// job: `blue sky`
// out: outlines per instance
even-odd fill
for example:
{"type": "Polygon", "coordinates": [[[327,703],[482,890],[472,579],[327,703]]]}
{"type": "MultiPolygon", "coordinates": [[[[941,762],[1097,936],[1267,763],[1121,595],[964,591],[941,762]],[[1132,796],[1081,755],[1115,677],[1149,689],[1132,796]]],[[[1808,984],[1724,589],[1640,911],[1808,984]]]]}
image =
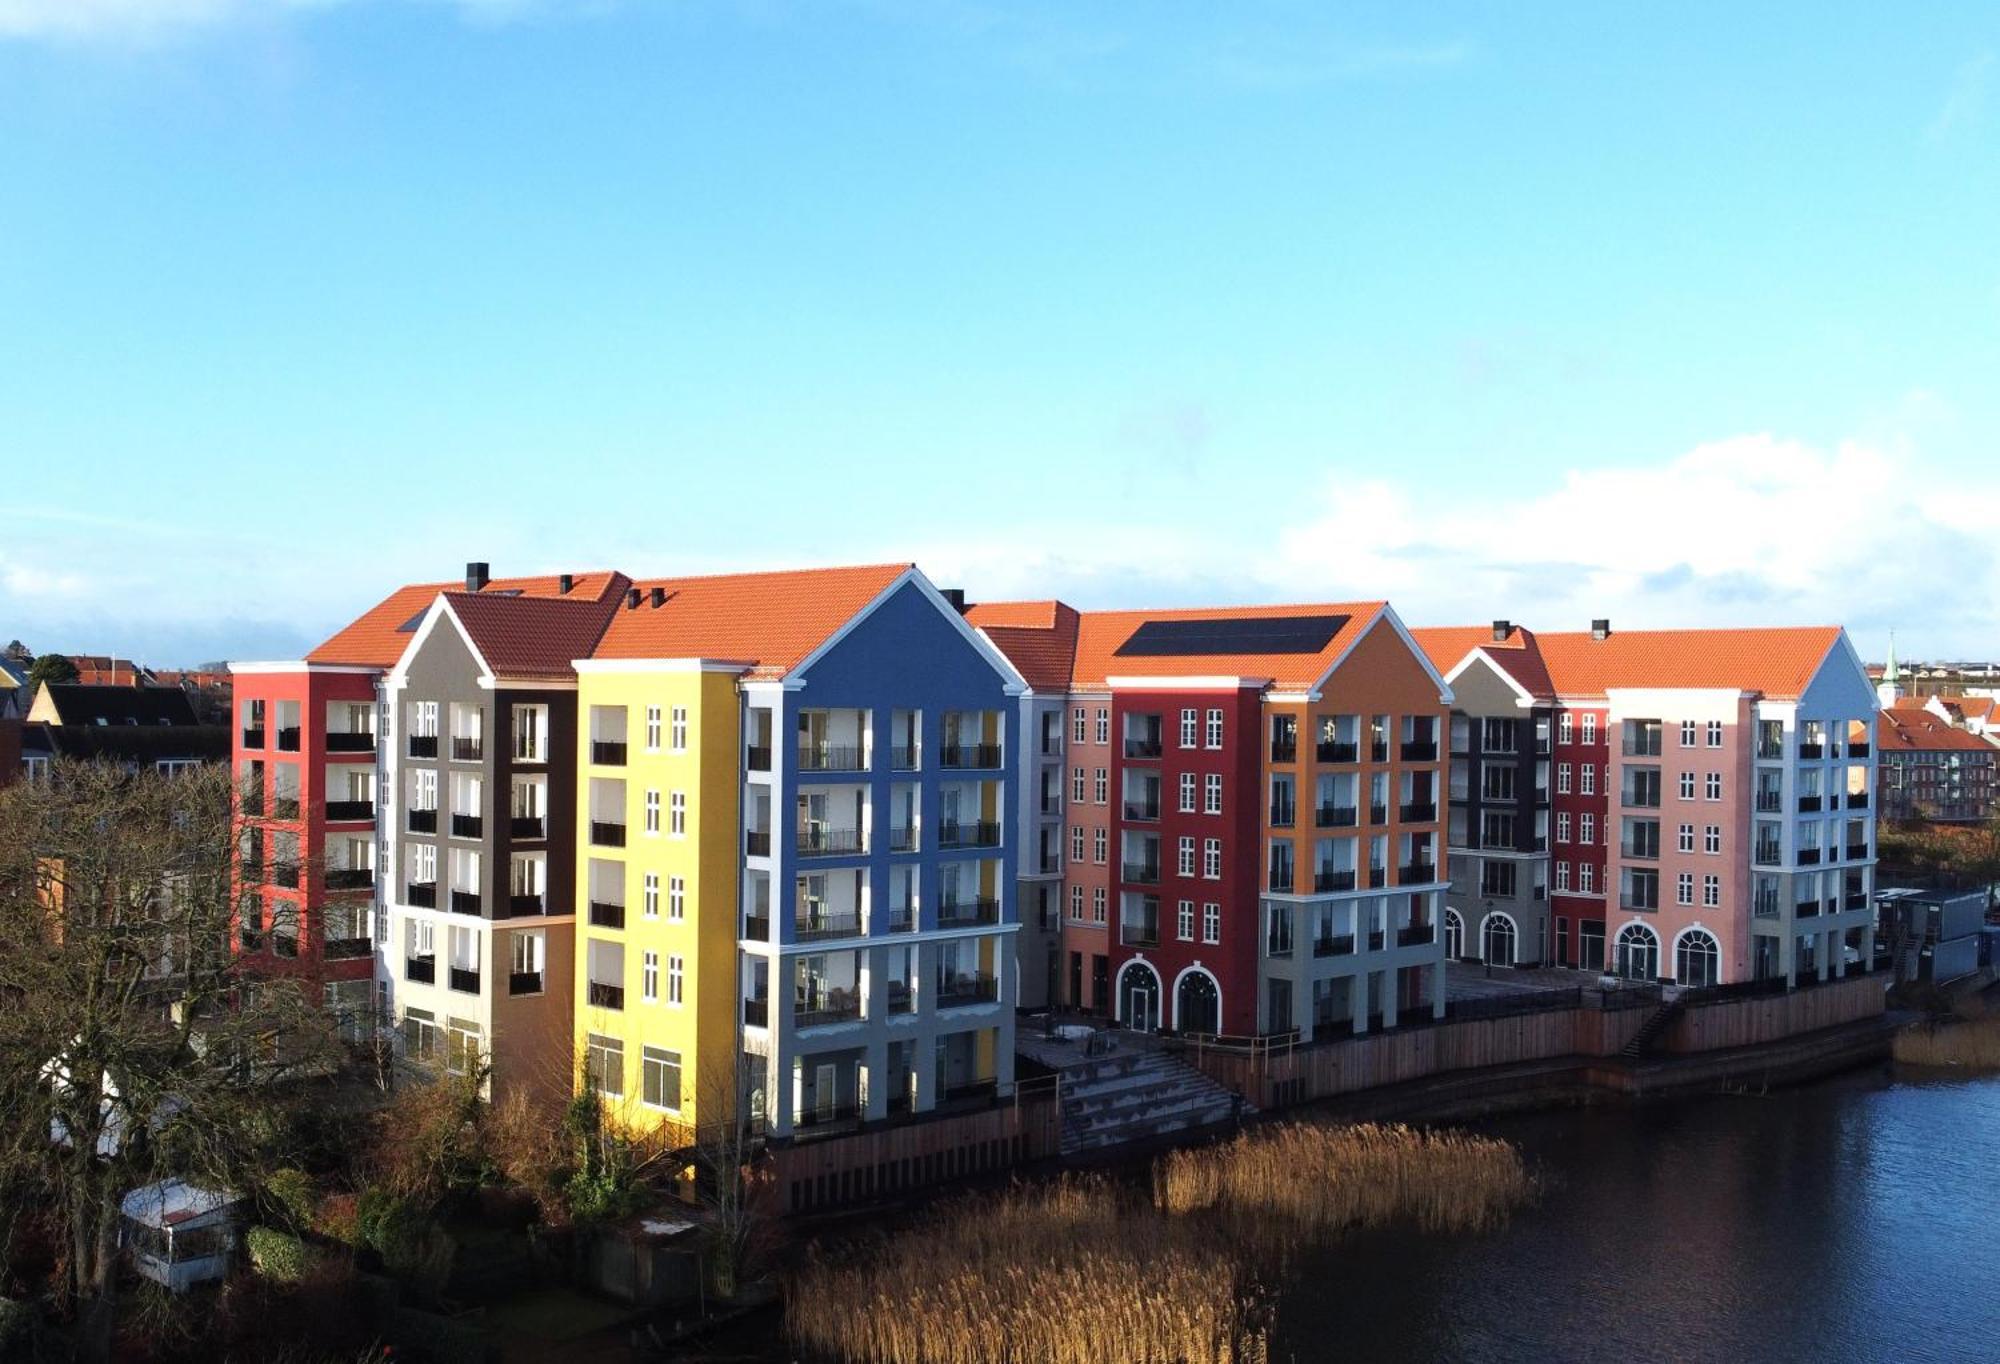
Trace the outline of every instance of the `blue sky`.
{"type": "Polygon", "coordinates": [[[295,654],[401,580],[453,576],[473,557],[504,573],[615,565],[641,573],[908,557],[978,597],[1061,594],[1083,606],[1389,596],[1413,625],[1514,617],[1544,627],[1844,621],[1871,657],[1895,625],[1902,653],[1998,654],[2000,351],[2000,12],[1990,5],[1514,6],[702,0],[0,0],[0,591],[0,632],[45,648],[138,651],[163,662],[295,654]]]}

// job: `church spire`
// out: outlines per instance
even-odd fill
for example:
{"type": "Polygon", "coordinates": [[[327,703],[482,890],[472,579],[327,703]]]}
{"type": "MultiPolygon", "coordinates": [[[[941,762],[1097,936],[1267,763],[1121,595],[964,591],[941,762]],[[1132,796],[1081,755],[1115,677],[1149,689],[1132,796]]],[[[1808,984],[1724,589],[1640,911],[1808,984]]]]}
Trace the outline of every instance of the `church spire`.
{"type": "Polygon", "coordinates": [[[1882,678],[1876,689],[1879,705],[1884,708],[1893,707],[1903,696],[1900,680],[1901,676],[1895,656],[1894,631],[1891,629],[1885,666],[1882,678]]]}

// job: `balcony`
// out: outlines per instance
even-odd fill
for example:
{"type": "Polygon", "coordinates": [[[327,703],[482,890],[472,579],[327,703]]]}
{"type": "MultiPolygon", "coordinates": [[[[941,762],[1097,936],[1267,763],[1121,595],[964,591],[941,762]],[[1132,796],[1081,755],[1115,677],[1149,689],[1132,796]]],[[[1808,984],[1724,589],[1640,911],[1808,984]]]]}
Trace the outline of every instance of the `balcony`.
{"type": "Polygon", "coordinates": [[[1358,759],[1358,743],[1349,742],[1322,740],[1316,744],[1316,757],[1320,763],[1355,763],[1358,759]]]}
{"type": "Polygon", "coordinates": [[[829,991],[823,996],[802,1001],[795,1006],[792,1017],[793,1025],[799,1029],[840,1024],[858,1020],[861,1016],[859,996],[847,991],[829,991]]]}
{"type": "Polygon", "coordinates": [[[771,920],[767,915],[751,914],[744,918],[744,937],[750,941],[768,942],[771,934],[771,920]]]}
{"type": "Polygon", "coordinates": [[[889,851],[897,853],[915,851],[918,846],[918,832],[916,828],[907,826],[892,826],[890,833],[889,851]]]}
{"type": "Polygon", "coordinates": [[[805,744],[796,748],[797,768],[803,772],[857,772],[865,770],[867,765],[862,748],[856,745],[805,744]]]}
{"type": "Polygon", "coordinates": [[[602,902],[591,900],[588,907],[588,919],[591,926],[619,930],[625,927],[626,919],[625,906],[621,903],[602,902]]]}
{"type": "Polygon", "coordinates": [[[271,864],[270,885],[286,888],[296,888],[300,885],[301,869],[300,864],[295,861],[278,861],[271,864]]]}
{"type": "Polygon", "coordinates": [[[326,872],[325,883],[328,891],[345,890],[365,890],[374,887],[374,868],[331,868],[326,872]]]}
{"type": "Polygon", "coordinates": [[[1001,834],[1000,825],[996,822],[975,822],[962,824],[946,823],[941,825],[938,832],[939,847],[950,849],[977,848],[990,848],[999,846],[1001,834]]]}
{"type": "Polygon", "coordinates": [[[885,982],[885,1012],[889,1014],[906,1014],[914,1012],[915,1006],[914,994],[908,982],[895,980],[885,982]]]}
{"type": "Polygon", "coordinates": [[[407,756],[417,759],[436,759],[439,751],[438,736],[413,734],[408,736],[407,745],[407,756]]]}
{"type": "Polygon", "coordinates": [[[1862,791],[1848,793],[1846,797],[1846,807],[1850,809],[1866,809],[1869,803],[1869,793],[1862,791]]]}
{"type": "Polygon", "coordinates": [[[528,893],[514,892],[507,897],[510,916],[537,916],[546,913],[547,903],[544,895],[537,893],[528,893]]]}
{"type": "Polygon", "coordinates": [[[771,850],[771,841],[770,830],[746,830],[745,839],[746,855],[769,857],[771,850]]]}
{"type": "Polygon", "coordinates": [[[1374,825],[1379,825],[1387,822],[1388,808],[1386,804],[1371,804],[1369,808],[1369,822],[1374,825]]]}
{"type": "Polygon", "coordinates": [[[1797,851],[1796,860],[1799,865],[1811,865],[1818,864],[1821,860],[1821,852],[1818,847],[1812,848],[1802,848],[1797,851]]]}
{"type": "Polygon", "coordinates": [[[746,765],[748,770],[755,772],[767,772],[771,771],[772,751],[770,745],[748,745],[746,749],[746,765]]]}
{"type": "Polygon", "coordinates": [[[861,916],[857,910],[833,913],[823,912],[796,916],[794,922],[794,939],[801,942],[859,936],[862,931],[861,916]]]}
{"type": "Polygon", "coordinates": [[[948,769],[979,769],[996,768],[1002,766],[1001,747],[996,744],[974,744],[970,745],[944,745],[941,750],[940,765],[948,769]]]}
{"type": "Polygon", "coordinates": [[[916,746],[893,746],[891,750],[891,761],[892,771],[911,771],[918,770],[920,763],[920,752],[916,746]]]}
{"type": "Polygon", "coordinates": [[[376,746],[375,736],[368,732],[328,732],[325,737],[326,751],[330,753],[357,754],[373,754],[376,746]]]}
{"type": "Polygon", "coordinates": [[[483,740],[476,736],[454,736],[452,740],[452,757],[454,761],[469,762],[482,760],[483,754],[483,740]]]}
{"type": "Polygon", "coordinates": [[[435,836],[438,826],[438,811],[434,808],[427,809],[411,808],[406,811],[406,828],[408,832],[435,836]]]}
{"type": "Polygon", "coordinates": [[[425,908],[435,908],[437,901],[437,882],[410,882],[405,885],[405,903],[412,907],[425,908]]]}
{"type": "Polygon", "coordinates": [[[826,825],[808,824],[797,831],[798,852],[802,855],[826,856],[859,854],[866,850],[860,828],[842,828],[826,825]]]}
{"type": "Polygon", "coordinates": [[[938,921],[940,928],[952,928],[978,926],[989,926],[997,923],[999,916],[999,903],[993,897],[941,902],[938,909],[938,921]]]}
{"type": "Polygon", "coordinates": [[[1622,802],[1626,807],[1656,809],[1660,807],[1660,793],[1657,786],[1628,788],[1622,795],[1622,802]]]}
{"type": "Polygon", "coordinates": [[[1322,936],[1315,939],[1313,945],[1313,956],[1320,957],[1351,955],[1355,952],[1356,938],[1351,935],[1322,936]]]}
{"type": "Polygon", "coordinates": [[[1288,894],[1293,892],[1294,884],[1293,869],[1288,865],[1269,867],[1267,889],[1270,893],[1288,894]]]}
{"type": "Polygon", "coordinates": [[[1659,908],[1657,897],[1649,900],[1637,900],[1627,897],[1621,897],[1621,907],[1628,912],[1639,913],[1656,913],[1659,908]]]}
{"type": "Polygon", "coordinates": [[[449,969],[448,985],[451,990],[475,995],[480,991],[481,973],[476,969],[454,966],[449,969]]]}
{"type": "Polygon", "coordinates": [[[594,765],[624,767],[627,762],[628,744],[623,741],[609,741],[593,740],[590,747],[591,761],[594,765]]]}
{"type": "Polygon", "coordinates": [[[1431,762],[1437,760],[1438,748],[1435,739],[1422,741],[1404,741],[1400,747],[1400,757],[1403,762],[1431,762]]]}
{"type": "Polygon", "coordinates": [[[1773,843],[1761,843],[1756,846],[1753,855],[1753,863],[1760,865],[1774,866],[1781,864],[1782,856],[1780,845],[1773,843]]]}
{"type": "Polygon", "coordinates": [[[1780,791],[1758,791],[1755,798],[1755,808],[1758,813],[1779,813],[1782,808],[1782,796],[1780,791]]]}
{"type": "Polygon", "coordinates": [[[1864,909],[1868,906],[1869,898],[1867,892],[1856,891],[1846,893],[1843,903],[1846,909],[1850,911],[1864,909]]]}
{"type": "Polygon", "coordinates": [[[1296,806],[1289,804],[1275,804],[1269,810],[1269,822],[1272,827],[1285,828],[1293,827],[1296,822],[1296,806]]]}
{"type": "Polygon", "coordinates": [[[1160,866],[1156,863],[1138,863],[1126,862],[1121,864],[1122,879],[1125,883],[1150,885],[1160,883],[1160,866]]]}
{"type": "Polygon", "coordinates": [[[1820,902],[1816,899],[1798,902],[1795,906],[1796,916],[1801,918],[1808,917],[1817,917],[1820,912],[1820,902]]]}
{"type": "Polygon", "coordinates": [[[1399,816],[1402,822],[1434,822],[1437,817],[1435,802],[1406,802],[1399,807],[1399,816]]]}
{"type": "Polygon", "coordinates": [[[916,929],[917,919],[915,911],[911,906],[891,909],[887,917],[887,931],[892,934],[912,932],[916,929]]]}
{"type": "Polygon", "coordinates": [[[1123,945],[1141,947],[1157,947],[1159,943],[1158,920],[1154,918],[1141,920],[1120,920],[1120,940],[1123,945]]]}
{"type": "Polygon", "coordinates": [[[1660,855],[1658,840],[1621,843],[1620,850],[1621,856],[1628,860],[1640,860],[1657,861],[1660,855]]]}
{"type": "Polygon", "coordinates": [[[1123,803],[1123,816],[1127,821],[1154,822],[1160,818],[1160,806],[1157,800],[1129,801],[1123,803]]]}
{"type": "Polygon", "coordinates": [[[453,889],[450,894],[450,908],[453,912],[474,915],[480,914],[482,906],[480,893],[453,889]]]}
{"type": "Polygon", "coordinates": [[[261,727],[246,727],[241,731],[242,747],[249,749],[258,749],[263,747],[265,739],[265,730],[261,727]]]}
{"type": "Polygon", "coordinates": [[[587,1002],[590,1007],[622,1011],[625,992],[623,986],[594,981],[587,983],[587,1002]]]}
{"type": "Polygon", "coordinates": [[[935,998],[936,1008],[943,1009],[965,1007],[998,1002],[998,986],[996,977],[980,975],[961,975],[940,983],[935,998]]]}
{"type": "Polygon", "coordinates": [[[1819,759],[1824,756],[1824,743],[1807,742],[1801,741],[1798,747],[1798,755],[1801,760],[1819,759]]]}
{"type": "Polygon", "coordinates": [[[1384,930],[1370,930],[1366,936],[1366,951],[1376,952],[1384,949],[1386,937],[1384,930]]]}
{"type": "Polygon", "coordinates": [[[281,821],[294,821],[298,819],[300,810],[300,802],[297,796],[276,796],[272,804],[272,818],[281,821]]]}
{"type": "Polygon", "coordinates": [[[454,813],[451,817],[450,831],[453,837],[473,839],[481,837],[483,830],[483,816],[454,813]]]}
{"type": "Polygon", "coordinates": [[[509,832],[511,838],[519,840],[541,840],[546,838],[546,820],[543,816],[535,815],[528,816],[517,815],[510,817],[509,832]]]}
{"type": "Polygon", "coordinates": [[[1387,761],[1389,756],[1389,745],[1386,740],[1375,740],[1370,743],[1370,761],[1377,763],[1383,763],[1387,761]]]}
{"type": "Polygon", "coordinates": [[[590,841],[593,846],[614,847],[623,847],[626,843],[626,825],[621,821],[599,821],[593,820],[590,825],[590,841]]]}
{"type": "Polygon", "coordinates": [[[1386,887],[1388,876],[1387,867],[1371,866],[1367,871],[1366,875],[1367,889],[1380,889],[1386,887]]]}
{"type": "Polygon", "coordinates": [[[509,976],[509,996],[537,995],[544,992],[543,976],[542,972],[512,972],[509,976]]]}
{"type": "Polygon", "coordinates": [[[1397,947],[1405,947],[1433,944],[1436,940],[1436,927],[1434,923],[1405,926],[1397,930],[1396,937],[1397,947]]]}
{"type": "Polygon", "coordinates": [[[1869,849],[1866,843],[1859,844],[1849,844],[1845,846],[1845,858],[1850,861],[1865,860],[1870,856],[1869,849]]]}
{"type": "Polygon", "coordinates": [[[1436,869],[1434,864],[1425,862],[1404,863],[1399,870],[1399,885],[1409,885],[1429,882],[1435,880],[1436,869]]]}
{"type": "Polygon", "coordinates": [[[1162,744],[1159,738],[1128,738],[1123,742],[1123,756],[1128,759],[1153,760],[1160,758],[1162,751],[1162,744]]]}
{"type": "Polygon", "coordinates": [[[1802,813],[1818,812],[1822,807],[1822,797],[1816,795],[1803,795],[1798,798],[1798,810],[1802,813]]]}
{"type": "Polygon", "coordinates": [[[373,950],[373,941],[366,937],[329,937],[323,941],[322,956],[328,960],[350,960],[370,956],[373,950]]]}
{"type": "Polygon", "coordinates": [[[1316,893],[1326,893],[1350,891],[1354,889],[1356,884],[1356,872],[1351,869],[1341,870],[1321,869],[1314,873],[1314,889],[1316,893]]]}
{"type": "Polygon", "coordinates": [[[435,983],[435,957],[406,957],[404,978],[407,982],[430,985],[435,983]]]}
{"type": "Polygon", "coordinates": [[[1850,742],[1848,749],[1849,758],[1865,758],[1869,756],[1871,751],[1870,745],[1867,741],[1850,742]]]}
{"type": "Polygon", "coordinates": [[[1270,748],[1270,762],[1277,764],[1291,764],[1297,761],[1297,744],[1295,739],[1273,738],[1270,748]]]}
{"type": "Polygon", "coordinates": [[[277,728],[276,735],[276,747],[279,751],[294,752],[300,751],[301,737],[300,727],[295,726],[277,728]]]}
{"type": "Polygon", "coordinates": [[[1358,823],[1358,812],[1356,807],[1349,805],[1326,805],[1315,808],[1315,827],[1326,828],[1353,827],[1358,823]]]}
{"type": "Polygon", "coordinates": [[[743,1020],[746,1026],[762,1028],[768,1027],[769,1002],[767,998],[746,998],[743,1002],[743,1020]]]}
{"type": "Polygon", "coordinates": [[[326,818],[330,822],[373,822],[375,808],[373,800],[348,800],[346,801],[328,801],[325,807],[326,818]]]}

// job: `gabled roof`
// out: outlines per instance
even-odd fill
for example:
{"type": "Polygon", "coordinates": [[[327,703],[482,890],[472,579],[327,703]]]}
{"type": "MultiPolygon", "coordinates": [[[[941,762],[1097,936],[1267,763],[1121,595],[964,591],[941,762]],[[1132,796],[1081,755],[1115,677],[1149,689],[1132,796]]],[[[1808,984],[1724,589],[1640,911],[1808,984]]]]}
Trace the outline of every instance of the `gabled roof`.
{"type": "MultiPolygon", "coordinates": [[[[565,599],[558,575],[493,579],[478,594],[465,594],[463,580],[414,584],[399,588],[307,654],[307,663],[390,668],[399,660],[426,611],[441,593],[449,592],[479,596],[565,599]]],[[[594,601],[616,575],[607,571],[576,574],[567,598],[594,601]]]]}
{"type": "Polygon", "coordinates": [[[569,598],[494,595],[489,593],[444,592],[440,595],[495,678],[558,680],[574,677],[574,660],[590,656],[621,601],[628,580],[615,573],[605,580],[596,599],[586,599],[574,591],[569,598]]]}
{"type": "Polygon", "coordinates": [[[1780,700],[1799,698],[1842,637],[1840,626],[1780,628],[1706,629],[1614,632],[1602,640],[1587,632],[1538,634],[1540,652],[1557,695],[1565,698],[1600,697],[1612,689],[1729,689],[1780,700]]]}
{"type": "Polygon", "coordinates": [[[199,722],[187,693],[177,687],[51,683],[42,686],[30,711],[32,719],[70,726],[194,726],[199,722]]]}
{"type": "Polygon", "coordinates": [[[1490,626],[1416,628],[1411,633],[1439,673],[1447,678],[1478,649],[1520,689],[1538,700],[1554,700],[1555,690],[1534,632],[1514,624],[1503,639],[1495,640],[1490,626]]]}
{"type": "Polygon", "coordinates": [[[639,594],[638,605],[620,604],[590,655],[595,660],[714,659],[744,663],[747,677],[772,680],[789,674],[914,567],[906,563],[642,580],[632,584],[639,594]],[[664,592],[664,603],[654,606],[654,591],[664,592]]]}
{"type": "Polygon", "coordinates": [[[1075,609],[1059,601],[981,604],[967,608],[966,620],[984,633],[1015,667],[1029,686],[1039,692],[1063,692],[1070,689],[1081,617],[1075,609]]]}
{"type": "Polygon", "coordinates": [[[1993,752],[1993,745],[1984,739],[1953,726],[1928,709],[1912,706],[1886,709],[1880,713],[1877,725],[1877,746],[1881,752],[1951,750],[1993,752]]]}

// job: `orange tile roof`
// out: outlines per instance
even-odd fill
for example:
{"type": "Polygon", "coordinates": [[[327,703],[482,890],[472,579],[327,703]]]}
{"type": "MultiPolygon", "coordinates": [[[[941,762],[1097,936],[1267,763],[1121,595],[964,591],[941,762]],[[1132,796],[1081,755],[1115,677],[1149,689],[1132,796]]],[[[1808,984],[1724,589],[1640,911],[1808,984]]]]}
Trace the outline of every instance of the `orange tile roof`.
{"type": "Polygon", "coordinates": [[[448,592],[441,594],[496,677],[542,680],[574,678],[573,661],[591,655],[613,613],[620,608],[627,580],[615,573],[607,580],[594,601],[574,591],[569,598],[557,598],[448,592]]]}
{"type": "MultiPolygon", "coordinates": [[[[308,663],[389,668],[395,664],[410,641],[411,633],[399,628],[423,613],[441,592],[463,592],[463,580],[407,585],[392,593],[307,654],[308,663]]],[[[559,575],[491,580],[481,595],[519,594],[524,597],[561,598],[559,575]]],[[[609,571],[575,574],[570,597],[594,600],[615,575],[609,571]]]]}
{"type": "Polygon", "coordinates": [[[1838,626],[1614,632],[1601,641],[1586,632],[1538,634],[1537,643],[1558,696],[1595,698],[1614,688],[1723,688],[1755,693],[1774,698],[1795,698],[1801,695],[1841,636],[1838,626]]]}
{"type": "Polygon", "coordinates": [[[638,607],[620,606],[591,656],[600,659],[650,659],[709,658],[746,662],[751,677],[772,678],[786,675],[914,565],[894,564],[644,580],[633,583],[642,594],[638,607]],[[652,606],[652,589],[665,589],[665,605],[652,606]]]}
{"type": "Polygon", "coordinates": [[[1068,691],[1073,674],[1079,626],[1079,612],[1062,602],[1017,604],[1022,606],[1049,607],[1048,613],[1032,612],[1024,614],[1043,616],[1049,623],[1044,626],[992,623],[1014,618],[1005,608],[1016,604],[999,604],[1003,609],[988,612],[979,606],[968,610],[967,619],[983,631],[1016,668],[1030,687],[1042,693],[1068,691]]]}
{"type": "Polygon", "coordinates": [[[1947,707],[1955,711],[1963,718],[1969,720],[1992,720],[1996,702],[1994,697],[1956,696],[1939,698],[1947,707]]]}
{"type": "Polygon", "coordinates": [[[1075,609],[1056,599],[1043,600],[975,603],[967,607],[966,617],[969,622],[981,628],[1006,627],[1043,630],[1054,629],[1065,612],[1074,617],[1075,609]]]}
{"type": "Polygon", "coordinates": [[[1954,727],[1932,712],[1918,707],[1896,707],[1882,711],[1878,717],[1877,740],[1878,751],[1918,751],[1951,750],[1992,752],[1994,747],[1984,739],[1954,727]]]}
{"type": "Polygon", "coordinates": [[[1525,627],[1516,625],[1511,627],[1505,640],[1493,640],[1491,627],[1434,627],[1411,630],[1412,634],[1440,675],[1448,675],[1475,649],[1481,649],[1525,691],[1539,699],[1553,699],[1555,690],[1540,650],[1538,638],[1525,627]]]}

